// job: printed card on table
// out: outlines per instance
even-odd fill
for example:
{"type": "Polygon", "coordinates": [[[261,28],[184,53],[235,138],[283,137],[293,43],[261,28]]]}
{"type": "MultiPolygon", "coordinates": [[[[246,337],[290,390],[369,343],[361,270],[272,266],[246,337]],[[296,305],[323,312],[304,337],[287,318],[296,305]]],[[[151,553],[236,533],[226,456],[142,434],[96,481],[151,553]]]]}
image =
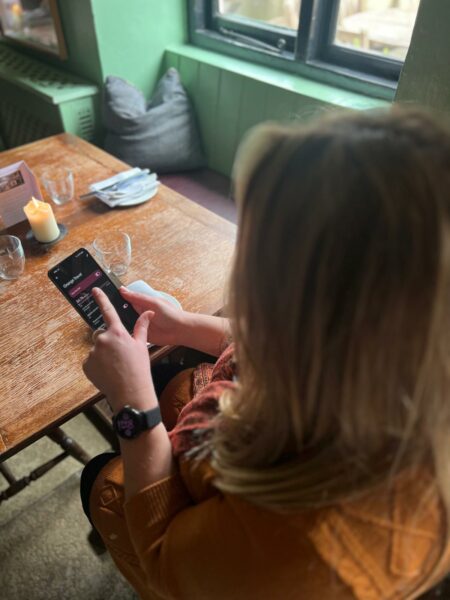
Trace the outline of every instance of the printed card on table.
{"type": "Polygon", "coordinates": [[[23,160],[0,169],[0,221],[5,228],[9,227],[26,219],[23,209],[33,195],[37,199],[42,200],[42,197],[37,179],[23,160]]]}

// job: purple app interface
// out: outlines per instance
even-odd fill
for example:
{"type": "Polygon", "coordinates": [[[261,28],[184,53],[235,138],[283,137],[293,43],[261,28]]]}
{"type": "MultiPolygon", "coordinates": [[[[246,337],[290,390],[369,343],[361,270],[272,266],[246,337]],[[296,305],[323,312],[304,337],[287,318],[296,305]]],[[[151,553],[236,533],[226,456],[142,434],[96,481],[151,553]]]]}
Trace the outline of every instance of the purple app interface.
{"type": "Polygon", "coordinates": [[[126,329],[131,332],[138,316],[132,307],[121,296],[116,287],[87,251],[83,249],[76,252],[52,270],[52,279],[70,301],[77,309],[90,326],[96,329],[104,324],[103,318],[99,308],[92,295],[92,288],[97,287],[104,291],[116,309],[126,329]]]}
{"type": "MultiPolygon", "coordinates": [[[[102,271],[99,269],[84,277],[82,272],[75,274],[69,281],[62,284],[63,287],[84,314],[89,323],[96,329],[104,324],[100,310],[93,297],[91,292],[93,287],[100,287],[109,297],[108,288],[112,288],[112,284],[102,271]]],[[[123,303],[125,308],[127,308],[127,303],[123,303]]]]}

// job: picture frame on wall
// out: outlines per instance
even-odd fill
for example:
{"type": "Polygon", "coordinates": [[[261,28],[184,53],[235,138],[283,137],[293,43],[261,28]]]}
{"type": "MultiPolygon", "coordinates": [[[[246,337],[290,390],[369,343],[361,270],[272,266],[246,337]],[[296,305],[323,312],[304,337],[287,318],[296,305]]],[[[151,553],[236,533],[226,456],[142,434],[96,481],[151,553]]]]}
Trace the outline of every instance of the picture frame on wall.
{"type": "Polygon", "coordinates": [[[17,44],[27,46],[58,57],[63,60],[67,58],[67,50],[60,18],[58,6],[58,0],[0,0],[0,33],[2,38],[17,44]]]}

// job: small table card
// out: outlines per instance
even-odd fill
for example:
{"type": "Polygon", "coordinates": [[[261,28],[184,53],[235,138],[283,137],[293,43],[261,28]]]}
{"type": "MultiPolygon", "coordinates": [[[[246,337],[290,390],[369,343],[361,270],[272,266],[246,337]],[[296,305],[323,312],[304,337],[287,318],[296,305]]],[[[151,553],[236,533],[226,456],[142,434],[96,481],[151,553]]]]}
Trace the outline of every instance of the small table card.
{"type": "Polygon", "coordinates": [[[31,197],[42,200],[42,196],[37,179],[23,160],[0,169],[0,221],[5,228],[9,227],[24,220],[25,218],[23,207],[27,204],[31,197]]]}

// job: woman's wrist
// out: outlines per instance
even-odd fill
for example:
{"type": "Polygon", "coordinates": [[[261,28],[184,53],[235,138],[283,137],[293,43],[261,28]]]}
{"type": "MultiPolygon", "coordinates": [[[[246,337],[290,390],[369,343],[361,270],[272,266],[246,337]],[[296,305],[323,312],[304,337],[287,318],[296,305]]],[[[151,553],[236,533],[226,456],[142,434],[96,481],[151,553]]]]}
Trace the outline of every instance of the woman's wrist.
{"type": "Polygon", "coordinates": [[[188,311],[183,311],[181,318],[179,332],[179,340],[178,345],[183,346],[189,347],[193,347],[192,344],[193,340],[195,340],[196,322],[197,313],[186,312],[188,311]]]}
{"type": "Polygon", "coordinates": [[[217,357],[221,355],[226,346],[229,335],[229,324],[227,319],[215,316],[204,315],[196,313],[185,313],[183,320],[183,324],[181,338],[181,345],[186,346],[217,357]]]}
{"type": "Polygon", "coordinates": [[[149,388],[133,391],[132,390],[111,395],[108,400],[112,410],[116,414],[125,406],[130,406],[135,409],[141,411],[147,411],[158,406],[158,400],[153,385],[147,387],[149,388]]]}

